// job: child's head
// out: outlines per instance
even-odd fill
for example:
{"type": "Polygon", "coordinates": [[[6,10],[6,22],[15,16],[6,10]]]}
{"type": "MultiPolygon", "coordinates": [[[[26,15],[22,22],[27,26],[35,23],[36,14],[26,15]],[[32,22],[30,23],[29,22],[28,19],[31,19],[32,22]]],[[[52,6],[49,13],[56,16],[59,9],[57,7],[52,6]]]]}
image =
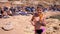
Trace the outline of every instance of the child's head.
{"type": "Polygon", "coordinates": [[[37,12],[39,12],[39,13],[43,11],[42,7],[38,6],[37,8],[37,12]]]}

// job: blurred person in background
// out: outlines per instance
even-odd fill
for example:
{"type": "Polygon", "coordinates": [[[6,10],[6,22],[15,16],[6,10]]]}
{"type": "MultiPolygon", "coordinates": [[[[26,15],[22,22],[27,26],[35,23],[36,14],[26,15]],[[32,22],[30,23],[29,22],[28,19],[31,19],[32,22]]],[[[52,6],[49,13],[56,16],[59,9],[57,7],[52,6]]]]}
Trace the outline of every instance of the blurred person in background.
{"type": "Polygon", "coordinates": [[[2,8],[0,6],[0,18],[2,18],[2,12],[3,14],[2,9],[2,8]]]}
{"type": "Polygon", "coordinates": [[[12,12],[12,15],[15,15],[15,11],[16,11],[15,7],[12,6],[12,8],[11,6],[9,10],[12,12]]]}
{"type": "Polygon", "coordinates": [[[3,17],[5,18],[9,18],[8,13],[8,7],[4,6],[2,7],[3,17]]]}

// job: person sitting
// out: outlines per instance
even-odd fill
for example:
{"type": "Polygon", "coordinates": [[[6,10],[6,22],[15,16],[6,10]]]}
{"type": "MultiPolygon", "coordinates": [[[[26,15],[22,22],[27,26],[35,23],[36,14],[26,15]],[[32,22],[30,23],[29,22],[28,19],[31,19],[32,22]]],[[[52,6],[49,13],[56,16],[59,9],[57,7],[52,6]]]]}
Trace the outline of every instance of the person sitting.
{"type": "Polygon", "coordinates": [[[2,14],[3,18],[9,18],[8,13],[8,7],[4,6],[3,8],[2,6],[2,14]]]}
{"type": "Polygon", "coordinates": [[[0,6],[0,18],[2,18],[2,8],[0,6]]]}
{"type": "Polygon", "coordinates": [[[12,13],[12,15],[15,15],[15,11],[16,11],[15,7],[10,7],[10,9],[9,9],[12,13]]]}

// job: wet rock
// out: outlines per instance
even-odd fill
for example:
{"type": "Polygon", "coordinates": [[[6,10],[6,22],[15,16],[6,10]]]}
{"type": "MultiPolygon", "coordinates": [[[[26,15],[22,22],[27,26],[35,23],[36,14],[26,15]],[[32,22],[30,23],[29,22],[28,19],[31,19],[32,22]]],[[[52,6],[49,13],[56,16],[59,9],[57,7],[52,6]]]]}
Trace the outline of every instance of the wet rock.
{"type": "Polygon", "coordinates": [[[60,26],[59,28],[60,24],[60,20],[56,19],[50,19],[52,18],[48,19],[47,18],[47,23],[46,30],[47,28],[46,33],[47,34],[58,34],[60,30],[60,26]]]}
{"type": "Polygon", "coordinates": [[[60,24],[59,25],[60,27],[60,24]]]}
{"type": "Polygon", "coordinates": [[[9,31],[13,29],[14,28],[12,23],[7,23],[1,28],[5,31],[9,31]]]}
{"type": "Polygon", "coordinates": [[[54,30],[58,30],[58,28],[57,27],[53,27],[54,30]]]}

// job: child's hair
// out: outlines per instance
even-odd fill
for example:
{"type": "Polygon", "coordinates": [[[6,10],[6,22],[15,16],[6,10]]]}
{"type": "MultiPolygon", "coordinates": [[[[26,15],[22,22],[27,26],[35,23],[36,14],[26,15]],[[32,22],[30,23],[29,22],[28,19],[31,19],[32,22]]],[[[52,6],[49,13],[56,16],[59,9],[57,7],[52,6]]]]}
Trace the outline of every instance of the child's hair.
{"type": "Polygon", "coordinates": [[[44,9],[43,8],[39,6],[37,7],[37,11],[44,9]]]}

